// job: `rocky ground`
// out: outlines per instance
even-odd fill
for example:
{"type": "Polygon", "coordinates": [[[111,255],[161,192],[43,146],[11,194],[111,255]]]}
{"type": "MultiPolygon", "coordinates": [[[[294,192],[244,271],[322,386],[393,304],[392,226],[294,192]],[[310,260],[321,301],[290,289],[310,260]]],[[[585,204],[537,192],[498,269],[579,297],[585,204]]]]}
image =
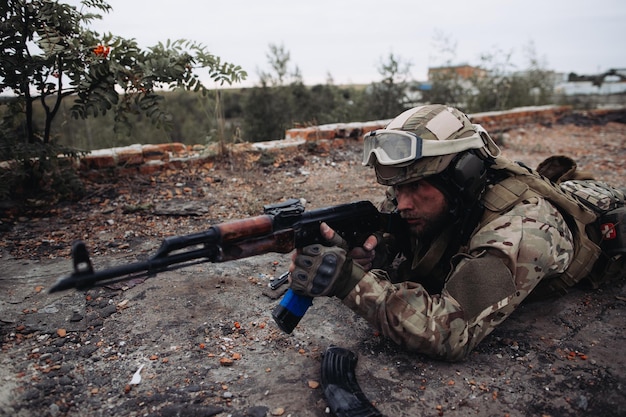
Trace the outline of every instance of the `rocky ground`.
{"type": "MultiPolygon", "coordinates": [[[[383,190],[373,180],[372,172],[360,166],[358,142],[327,151],[308,146],[297,155],[283,154],[270,158],[246,155],[183,170],[168,170],[154,176],[88,181],[88,194],[82,201],[24,211],[8,210],[2,214],[0,250],[0,343],[0,416],[326,416],[329,412],[320,384],[320,366],[323,353],[331,344],[349,349],[358,355],[356,377],[367,398],[386,416],[626,416],[625,286],[618,282],[594,291],[577,289],[559,300],[525,305],[491,335],[462,363],[446,363],[401,351],[334,299],[319,299],[290,336],[278,329],[270,316],[281,292],[270,291],[267,284],[289,267],[289,255],[271,254],[225,263],[204,263],[104,288],[48,294],[47,290],[59,276],[70,273],[69,243],[78,238],[86,242],[96,269],[147,258],[166,236],[202,231],[212,224],[259,214],[263,205],[291,197],[306,198],[309,209],[364,199],[378,200],[383,190]]],[[[604,180],[623,185],[626,168],[626,124],[610,123],[598,125],[529,126],[496,135],[505,155],[533,166],[553,153],[571,154],[582,168],[604,180]]]]}

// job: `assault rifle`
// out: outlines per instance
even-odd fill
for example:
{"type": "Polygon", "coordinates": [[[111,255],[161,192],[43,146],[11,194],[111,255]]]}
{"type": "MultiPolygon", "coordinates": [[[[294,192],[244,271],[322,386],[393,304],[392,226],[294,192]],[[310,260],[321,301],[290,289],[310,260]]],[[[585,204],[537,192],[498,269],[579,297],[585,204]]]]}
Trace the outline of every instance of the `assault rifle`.
{"type": "MultiPolygon", "coordinates": [[[[203,262],[225,262],[272,252],[279,253],[288,253],[295,249],[324,241],[319,229],[322,222],[326,223],[345,240],[350,248],[360,246],[370,234],[380,231],[402,231],[402,221],[397,214],[380,213],[370,201],[362,201],[306,211],[302,202],[296,198],[284,202],[265,206],[263,215],[214,225],[205,231],[188,235],[168,237],[162,243],[156,253],[147,260],[95,271],[84,241],[74,241],[71,254],[74,270],[72,274],[59,279],[48,291],[53,292],[75,288],[81,290],[98,285],[106,285],[143,276],[153,276],[158,273],[203,262]]],[[[271,314],[282,331],[291,333],[313,301],[309,298],[300,296],[289,290],[271,314]]]]}

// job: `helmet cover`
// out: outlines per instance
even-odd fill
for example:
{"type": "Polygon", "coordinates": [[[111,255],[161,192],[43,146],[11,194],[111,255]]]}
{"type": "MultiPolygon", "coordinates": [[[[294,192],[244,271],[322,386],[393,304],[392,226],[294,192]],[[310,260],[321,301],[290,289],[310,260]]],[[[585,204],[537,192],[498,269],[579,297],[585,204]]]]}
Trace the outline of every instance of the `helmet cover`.
{"type": "MultiPolygon", "coordinates": [[[[425,141],[452,141],[456,139],[467,138],[478,133],[476,128],[465,114],[454,108],[437,104],[417,107],[407,110],[395,118],[386,126],[385,130],[399,130],[411,132],[425,141]]],[[[413,161],[393,166],[387,166],[374,162],[378,183],[385,185],[396,185],[415,181],[444,171],[458,153],[458,149],[450,142],[450,148],[447,152],[446,147],[442,147],[438,155],[423,157],[413,161]]]]}

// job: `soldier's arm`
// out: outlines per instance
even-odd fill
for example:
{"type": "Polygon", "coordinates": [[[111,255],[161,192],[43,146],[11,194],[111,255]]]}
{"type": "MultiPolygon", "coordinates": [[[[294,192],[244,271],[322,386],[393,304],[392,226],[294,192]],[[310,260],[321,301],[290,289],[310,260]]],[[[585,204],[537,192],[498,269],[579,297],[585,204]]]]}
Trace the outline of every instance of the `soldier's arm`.
{"type": "Polygon", "coordinates": [[[451,273],[441,294],[429,295],[420,284],[409,282],[394,285],[388,281],[383,273],[375,270],[367,273],[343,301],[348,306],[366,319],[386,336],[408,349],[449,360],[462,359],[518,306],[543,277],[561,272],[566,269],[573,251],[571,235],[562,218],[553,206],[540,198],[517,206],[504,216],[497,218],[473,236],[468,254],[457,256],[455,268],[451,273]]]}

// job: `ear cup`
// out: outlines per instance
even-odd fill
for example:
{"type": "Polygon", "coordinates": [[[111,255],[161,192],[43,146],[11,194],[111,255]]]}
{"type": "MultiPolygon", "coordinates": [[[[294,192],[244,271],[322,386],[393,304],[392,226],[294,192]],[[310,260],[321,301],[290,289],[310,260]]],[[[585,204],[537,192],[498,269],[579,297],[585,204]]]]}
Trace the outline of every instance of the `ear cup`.
{"type": "Polygon", "coordinates": [[[449,179],[457,189],[464,201],[474,201],[480,198],[485,188],[487,177],[487,170],[483,159],[471,152],[466,152],[459,155],[453,162],[450,167],[449,175],[449,179]]]}

